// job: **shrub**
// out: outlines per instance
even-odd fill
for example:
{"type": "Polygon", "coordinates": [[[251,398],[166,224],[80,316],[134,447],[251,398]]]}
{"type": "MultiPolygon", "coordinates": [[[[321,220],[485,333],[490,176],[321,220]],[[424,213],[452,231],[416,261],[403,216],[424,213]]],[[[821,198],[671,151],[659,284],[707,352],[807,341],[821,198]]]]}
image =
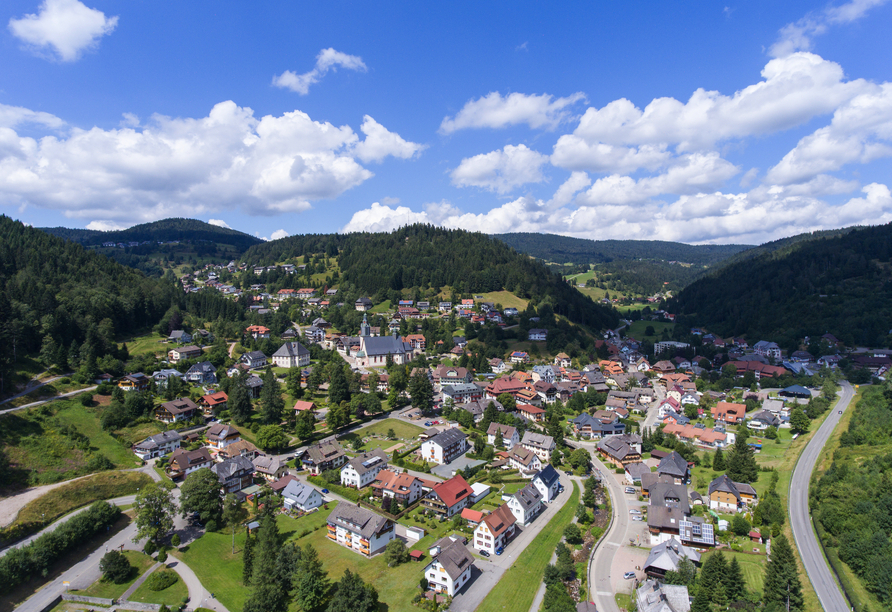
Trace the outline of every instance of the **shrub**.
{"type": "Polygon", "coordinates": [[[165,589],[177,582],[178,578],[177,574],[175,572],[168,570],[159,570],[150,575],[147,581],[148,588],[153,591],[160,591],[165,589]]]}
{"type": "Polygon", "coordinates": [[[171,540],[171,544],[175,547],[179,547],[181,543],[181,540],[180,535],[175,533],[172,537],[171,540]]]}
{"type": "Polygon", "coordinates": [[[213,532],[217,530],[218,526],[216,521],[212,519],[206,523],[206,531],[209,532],[213,532]]]}
{"type": "Polygon", "coordinates": [[[164,563],[167,561],[167,557],[168,557],[167,553],[165,550],[161,550],[156,557],[156,560],[160,563],[164,563]]]}
{"type": "Polygon", "coordinates": [[[84,393],[79,396],[79,400],[82,406],[86,407],[90,407],[94,404],[92,394],[88,393],[84,393]]]}
{"type": "Polygon", "coordinates": [[[146,554],[151,556],[157,549],[157,545],[149,538],[144,546],[143,551],[146,554]]]}
{"type": "Polygon", "coordinates": [[[107,582],[112,582],[116,584],[121,584],[127,581],[133,572],[133,567],[124,554],[116,550],[112,550],[104,555],[99,564],[103,575],[103,580],[107,582]]]}
{"type": "Polygon", "coordinates": [[[62,384],[70,384],[71,382],[71,378],[69,377],[64,377],[59,380],[59,382],[62,384]]]}

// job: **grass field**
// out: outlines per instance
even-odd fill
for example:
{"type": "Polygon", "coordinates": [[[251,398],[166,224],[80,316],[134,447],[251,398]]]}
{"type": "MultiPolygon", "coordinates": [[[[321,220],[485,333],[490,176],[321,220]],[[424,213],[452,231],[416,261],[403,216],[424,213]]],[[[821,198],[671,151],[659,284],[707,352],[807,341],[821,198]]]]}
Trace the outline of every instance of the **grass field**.
{"type": "Polygon", "coordinates": [[[501,291],[491,292],[482,294],[484,299],[480,301],[491,302],[497,304],[501,304],[503,308],[515,308],[519,311],[522,311],[526,309],[529,301],[518,297],[508,291],[503,290],[501,291]]]}
{"type": "Polygon", "coordinates": [[[675,324],[655,321],[646,321],[641,320],[633,322],[631,326],[627,330],[627,335],[639,340],[643,340],[644,338],[648,338],[654,341],[658,341],[662,336],[663,329],[666,329],[671,334],[674,328],[675,324]],[[650,337],[645,336],[645,331],[648,326],[652,326],[655,331],[655,335],[650,337]]]}
{"type": "Polygon", "coordinates": [[[524,611],[529,610],[542,581],[545,568],[549,563],[557,544],[561,540],[564,528],[571,522],[579,501],[579,487],[574,481],[571,499],[558,512],[521,554],[495,587],[490,592],[477,609],[477,612],[524,611]]]}
{"type": "Polygon", "coordinates": [[[148,354],[167,354],[168,350],[174,346],[166,344],[166,338],[155,332],[126,339],[122,343],[126,343],[129,354],[133,356],[148,354]]]}
{"type": "MultiPolygon", "coordinates": [[[[168,606],[177,605],[184,601],[188,596],[188,588],[180,577],[177,575],[177,581],[167,588],[160,591],[154,591],[150,589],[148,580],[138,587],[128,598],[129,601],[145,603],[163,604],[168,606]]],[[[164,569],[160,568],[156,572],[164,569]]],[[[172,572],[174,570],[164,570],[172,572]]]]}
{"type": "MultiPolygon", "coordinates": [[[[728,563],[734,558],[736,558],[741,568],[744,578],[747,590],[762,592],[763,588],[764,567],[767,562],[767,557],[762,555],[750,554],[723,550],[722,553],[728,563]]],[[[706,559],[715,551],[711,551],[701,556],[701,563],[705,563],[706,559]]]]}
{"type": "Polygon", "coordinates": [[[60,400],[55,402],[30,409],[4,415],[0,419],[0,444],[10,462],[8,482],[13,483],[12,490],[26,486],[52,483],[70,479],[89,473],[91,459],[102,454],[118,467],[129,468],[137,465],[137,459],[113,437],[98,426],[98,408],[84,408],[79,402],[71,400],[60,400]],[[75,437],[70,430],[62,431],[69,426],[73,426],[79,435],[75,437]]]}
{"type": "Polygon", "coordinates": [[[382,313],[391,310],[391,304],[390,300],[386,300],[381,303],[374,306],[369,312],[376,313],[382,313]]]}
{"type": "Polygon", "coordinates": [[[138,472],[109,471],[101,472],[61,486],[30,502],[22,508],[13,524],[33,522],[38,523],[50,523],[76,509],[99,500],[104,500],[136,493],[139,488],[144,487],[153,482],[149,476],[138,472]]]}
{"type": "Polygon", "coordinates": [[[96,581],[86,589],[82,591],[75,591],[75,594],[92,597],[111,599],[117,599],[143,574],[154,565],[155,560],[142,552],[126,550],[122,552],[134,568],[130,579],[124,583],[118,584],[103,581],[102,579],[96,581]]]}
{"type": "MultiPolygon", "coordinates": [[[[410,601],[422,576],[424,564],[409,562],[394,568],[388,568],[382,554],[369,559],[328,540],[324,526],[332,508],[327,509],[296,519],[284,516],[277,517],[282,536],[301,546],[311,544],[315,547],[332,583],[340,579],[347,568],[359,574],[363,580],[375,586],[387,612],[413,612],[417,610],[410,601]],[[312,530],[310,534],[299,537],[307,529],[312,530]]],[[[232,555],[231,534],[215,533],[206,534],[178,555],[193,569],[204,586],[209,590],[230,610],[241,610],[250,590],[242,586],[242,552],[246,535],[242,532],[236,534],[236,554],[232,555]]],[[[429,536],[412,546],[425,551],[428,545],[433,542],[433,537],[429,536]]]]}
{"type": "Polygon", "coordinates": [[[415,437],[424,431],[423,427],[416,426],[397,419],[387,419],[358,430],[355,433],[364,437],[374,434],[385,436],[391,428],[399,439],[410,439],[415,437]]]}

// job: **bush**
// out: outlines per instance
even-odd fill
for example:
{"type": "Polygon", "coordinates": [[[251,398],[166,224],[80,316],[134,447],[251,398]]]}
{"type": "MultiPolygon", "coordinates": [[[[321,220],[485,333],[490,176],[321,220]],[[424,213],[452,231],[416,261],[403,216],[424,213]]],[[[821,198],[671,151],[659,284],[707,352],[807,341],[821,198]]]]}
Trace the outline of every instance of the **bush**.
{"type": "Polygon", "coordinates": [[[153,591],[160,591],[166,589],[178,581],[178,577],[175,572],[168,570],[159,570],[150,575],[147,581],[148,588],[153,591]]]}
{"type": "Polygon", "coordinates": [[[156,557],[156,561],[160,563],[164,563],[167,561],[168,555],[166,551],[162,549],[157,555],[156,557]]]}
{"type": "Polygon", "coordinates": [[[116,584],[121,584],[127,581],[133,573],[134,569],[124,554],[116,550],[112,550],[104,555],[99,564],[102,575],[102,579],[107,582],[112,582],[116,584]]]}
{"type": "Polygon", "coordinates": [[[70,384],[71,382],[71,378],[69,377],[64,377],[59,380],[59,382],[62,384],[70,384]]]}
{"type": "Polygon", "coordinates": [[[205,527],[207,532],[213,532],[217,530],[218,526],[216,521],[212,519],[213,520],[211,520],[207,522],[205,527]]]}
{"type": "Polygon", "coordinates": [[[624,474],[625,472],[624,468],[620,467],[618,467],[615,469],[615,473],[618,474],[624,474]]]}
{"type": "Polygon", "coordinates": [[[157,545],[150,538],[145,544],[143,550],[144,553],[150,556],[157,550],[157,545]]]}
{"type": "Polygon", "coordinates": [[[111,462],[108,458],[100,454],[92,456],[87,465],[87,469],[92,472],[105,471],[115,469],[115,464],[111,462]]]}
{"type": "Polygon", "coordinates": [[[180,547],[181,541],[180,535],[175,533],[171,538],[171,542],[172,546],[176,547],[180,547]]]}
{"type": "Polygon", "coordinates": [[[85,407],[91,407],[94,403],[92,394],[88,393],[84,393],[79,396],[79,400],[81,405],[85,407]]]}

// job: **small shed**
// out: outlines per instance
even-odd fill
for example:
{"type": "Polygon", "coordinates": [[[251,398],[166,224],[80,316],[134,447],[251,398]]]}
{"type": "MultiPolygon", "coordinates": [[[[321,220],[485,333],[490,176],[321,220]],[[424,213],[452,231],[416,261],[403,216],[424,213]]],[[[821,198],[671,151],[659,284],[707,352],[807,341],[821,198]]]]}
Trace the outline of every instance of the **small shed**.
{"type": "Polygon", "coordinates": [[[411,550],[409,554],[410,558],[414,561],[417,562],[421,561],[424,557],[424,553],[422,551],[418,550],[411,550]]]}

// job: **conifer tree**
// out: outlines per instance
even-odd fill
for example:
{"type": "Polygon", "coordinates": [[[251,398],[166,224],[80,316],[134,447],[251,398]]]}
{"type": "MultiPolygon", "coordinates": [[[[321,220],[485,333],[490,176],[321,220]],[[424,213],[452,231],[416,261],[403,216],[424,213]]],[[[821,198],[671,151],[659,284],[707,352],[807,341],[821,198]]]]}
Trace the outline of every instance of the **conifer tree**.
{"type": "Polygon", "coordinates": [[[248,374],[245,372],[240,372],[233,380],[229,387],[227,407],[234,422],[238,425],[243,424],[249,420],[251,415],[252,409],[250,393],[246,384],[248,374]]]}
{"type": "Polygon", "coordinates": [[[736,557],[733,557],[727,568],[725,576],[723,580],[726,595],[729,602],[733,603],[744,598],[746,592],[744,578],[739,564],[736,557]]]}
{"type": "Polygon", "coordinates": [[[263,377],[263,385],[261,391],[261,419],[264,424],[272,424],[279,423],[282,419],[284,407],[284,401],[281,393],[281,389],[276,376],[272,370],[272,368],[268,368],[263,377]]]}
{"type": "Polygon", "coordinates": [[[769,560],[765,567],[763,603],[767,609],[775,608],[781,610],[800,611],[803,605],[802,589],[795,558],[791,547],[785,535],[780,535],[772,540],[771,553],[769,560]]]}
{"type": "Polygon", "coordinates": [[[726,469],[726,465],[723,453],[721,448],[718,448],[715,453],[713,457],[712,468],[715,471],[722,471],[726,469]]]}
{"type": "Polygon", "coordinates": [[[739,430],[727,463],[727,474],[731,480],[735,482],[752,483],[758,479],[758,466],[756,462],[753,449],[747,443],[746,433],[739,430]]]}

